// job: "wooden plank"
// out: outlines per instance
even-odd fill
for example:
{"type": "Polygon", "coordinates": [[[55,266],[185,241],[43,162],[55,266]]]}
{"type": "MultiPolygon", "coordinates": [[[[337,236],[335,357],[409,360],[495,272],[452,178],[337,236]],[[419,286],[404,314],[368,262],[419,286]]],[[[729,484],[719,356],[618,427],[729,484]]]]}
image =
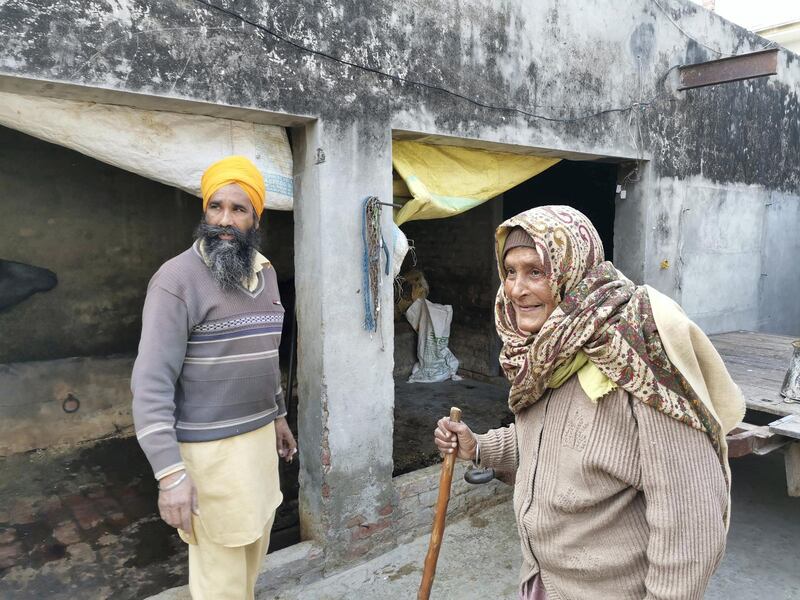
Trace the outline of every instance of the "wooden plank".
{"type": "Polygon", "coordinates": [[[777,351],[767,351],[743,345],[734,349],[727,347],[725,343],[719,342],[714,342],[715,347],[723,359],[728,359],[738,361],[756,366],[762,366],[774,369],[780,369],[788,366],[790,360],[792,355],[792,348],[784,349],[777,351]]]}
{"type": "Polygon", "coordinates": [[[709,336],[712,340],[717,339],[739,341],[757,341],[767,345],[779,346],[788,343],[790,344],[795,338],[783,335],[740,330],[731,332],[716,334],[709,336]]]}
{"type": "Polygon", "coordinates": [[[728,457],[733,458],[744,456],[751,453],[759,455],[767,454],[785,445],[791,441],[787,438],[772,432],[769,426],[757,426],[743,421],[726,436],[728,447],[728,457]]]}
{"type": "Polygon", "coordinates": [[[734,380],[741,388],[746,400],[747,408],[780,416],[800,415],[800,404],[786,402],[779,392],[793,352],[791,343],[795,338],[771,334],[739,331],[709,336],[734,380]]]}
{"type": "Polygon", "coordinates": [[[794,497],[800,497],[800,442],[795,442],[788,447],[785,456],[785,463],[787,483],[787,491],[789,496],[794,497]]]}
{"type": "Polygon", "coordinates": [[[769,424],[769,428],[770,432],[797,439],[800,439],[800,416],[796,415],[789,415],[769,424]]]}
{"type": "Polygon", "coordinates": [[[754,363],[765,362],[788,363],[791,357],[791,347],[789,346],[789,350],[785,349],[768,349],[753,347],[748,345],[744,342],[734,347],[732,342],[727,342],[713,341],[715,347],[722,357],[734,358],[754,363]]]}
{"type": "Polygon", "coordinates": [[[754,396],[749,396],[745,391],[746,404],[748,409],[760,411],[779,416],[796,415],[800,416],[800,405],[796,404],[783,403],[782,398],[779,400],[771,400],[767,398],[754,396]]]}
{"type": "Polygon", "coordinates": [[[679,90],[684,90],[737,81],[768,76],[777,74],[777,60],[778,48],[739,54],[698,63],[683,65],[679,66],[679,90]]]}

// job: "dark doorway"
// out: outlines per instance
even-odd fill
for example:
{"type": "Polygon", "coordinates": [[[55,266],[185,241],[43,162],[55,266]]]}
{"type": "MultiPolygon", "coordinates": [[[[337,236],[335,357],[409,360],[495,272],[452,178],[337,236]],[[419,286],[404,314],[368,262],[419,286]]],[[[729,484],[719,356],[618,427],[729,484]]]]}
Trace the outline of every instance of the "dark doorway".
{"type": "Polygon", "coordinates": [[[519,213],[534,207],[553,204],[568,205],[581,211],[590,219],[598,231],[604,246],[606,260],[613,260],[613,228],[615,212],[615,201],[618,165],[609,163],[563,160],[537,176],[522,183],[506,192],[503,197],[503,219],[509,218],[519,213]]]}

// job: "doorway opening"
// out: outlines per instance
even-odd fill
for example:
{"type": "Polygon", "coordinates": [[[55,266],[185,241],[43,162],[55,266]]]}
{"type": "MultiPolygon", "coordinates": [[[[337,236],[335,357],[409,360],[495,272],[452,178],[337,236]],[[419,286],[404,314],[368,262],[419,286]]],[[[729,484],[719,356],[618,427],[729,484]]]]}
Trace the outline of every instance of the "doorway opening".
{"type": "MultiPolygon", "coordinates": [[[[507,406],[508,383],[499,367],[498,357],[501,345],[494,326],[494,303],[500,280],[494,254],[494,231],[504,220],[531,208],[552,204],[565,204],[578,209],[589,217],[600,234],[608,261],[613,258],[614,212],[618,164],[608,162],[565,160],[470,211],[450,218],[406,222],[401,228],[415,249],[404,260],[400,275],[418,281],[420,272],[429,290],[427,297],[431,302],[453,306],[449,346],[460,363],[458,373],[462,380],[436,383],[406,383],[417,357],[417,335],[401,312],[395,310],[395,394],[394,477],[436,464],[441,460],[432,440],[432,431],[438,419],[448,414],[451,406],[462,407],[464,421],[478,433],[510,423],[513,418],[507,406]]],[[[403,292],[407,297],[412,291],[406,288],[403,292]]]]}

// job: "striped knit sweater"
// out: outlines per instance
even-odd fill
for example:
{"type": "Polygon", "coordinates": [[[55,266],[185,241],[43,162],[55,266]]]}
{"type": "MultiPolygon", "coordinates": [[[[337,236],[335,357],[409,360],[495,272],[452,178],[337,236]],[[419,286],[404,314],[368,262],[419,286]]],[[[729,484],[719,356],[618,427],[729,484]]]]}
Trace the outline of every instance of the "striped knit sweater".
{"type": "Polygon", "coordinates": [[[224,292],[214,280],[196,244],[163,265],[150,281],[143,311],[141,342],[132,373],[133,415],[137,438],[153,469],[156,479],[182,465],[178,442],[200,442],[226,438],[260,428],[285,414],[278,359],[278,353],[284,310],[280,302],[275,271],[269,266],[257,273],[258,283],[252,292],[243,287],[224,292]]]}
{"type": "Polygon", "coordinates": [[[539,401],[517,415],[515,424],[479,435],[481,464],[516,473],[514,504],[523,555],[521,584],[539,572],[549,600],[685,600],[702,599],[707,583],[719,563],[725,547],[726,528],[723,519],[727,503],[727,488],[720,463],[706,435],[642,404],[621,389],[608,394],[595,404],[586,396],[575,375],[560,388],[548,391],[539,401]]]}

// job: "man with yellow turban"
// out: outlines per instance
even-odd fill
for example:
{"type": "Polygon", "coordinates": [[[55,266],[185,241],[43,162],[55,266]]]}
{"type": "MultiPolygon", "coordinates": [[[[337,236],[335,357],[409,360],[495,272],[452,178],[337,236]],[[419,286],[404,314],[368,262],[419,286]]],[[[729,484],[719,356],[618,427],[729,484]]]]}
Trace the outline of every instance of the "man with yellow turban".
{"type": "Polygon", "coordinates": [[[132,375],[133,413],[137,438],[152,467],[159,487],[158,505],[161,516],[189,545],[189,589],[194,600],[242,600],[254,597],[254,585],[268,545],[276,509],[282,501],[278,473],[278,456],[291,463],[297,446],[286,421],[278,354],[284,311],[279,298],[276,274],[269,261],[259,253],[259,220],[264,207],[265,187],[262,175],[249,159],[232,155],[211,165],[202,176],[203,217],[192,247],[163,264],[149,283],[143,312],[141,340],[132,375]]]}

